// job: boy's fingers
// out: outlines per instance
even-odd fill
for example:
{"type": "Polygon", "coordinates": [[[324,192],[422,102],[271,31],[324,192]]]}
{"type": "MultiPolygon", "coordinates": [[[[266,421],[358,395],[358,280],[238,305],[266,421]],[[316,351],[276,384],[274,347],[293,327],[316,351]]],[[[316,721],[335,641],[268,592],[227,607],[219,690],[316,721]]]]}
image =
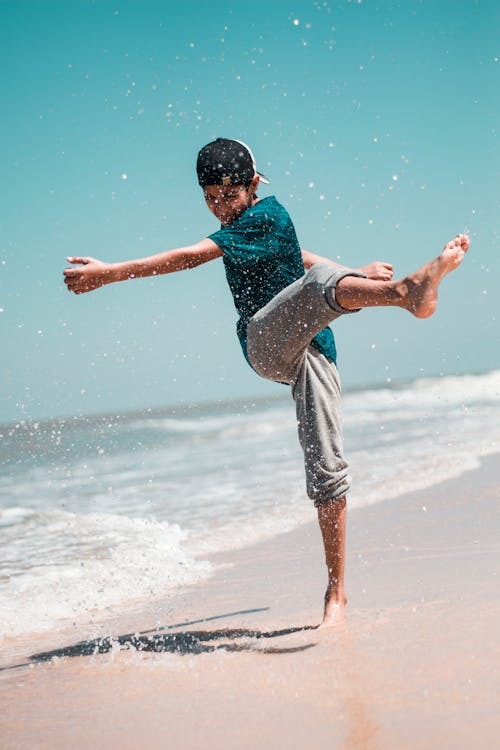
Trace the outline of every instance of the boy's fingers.
{"type": "Polygon", "coordinates": [[[67,261],[71,263],[77,263],[84,264],[84,265],[90,262],[90,261],[89,257],[71,256],[67,258],[67,261]]]}
{"type": "Polygon", "coordinates": [[[387,263],[383,263],[382,265],[383,269],[384,277],[389,279],[392,277],[393,271],[393,267],[391,264],[387,263]]]}

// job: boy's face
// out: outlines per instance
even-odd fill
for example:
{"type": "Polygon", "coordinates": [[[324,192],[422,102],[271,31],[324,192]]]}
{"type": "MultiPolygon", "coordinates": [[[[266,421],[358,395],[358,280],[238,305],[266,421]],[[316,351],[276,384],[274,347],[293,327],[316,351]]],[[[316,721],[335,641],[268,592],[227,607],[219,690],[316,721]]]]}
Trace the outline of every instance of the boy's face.
{"type": "Polygon", "coordinates": [[[204,186],[204,193],[205,200],[209,209],[217,218],[224,227],[232,223],[248,208],[254,203],[255,195],[259,179],[258,175],[256,175],[247,189],[244,185],[232,185],[228,186],[214,185],[204,186]]]}

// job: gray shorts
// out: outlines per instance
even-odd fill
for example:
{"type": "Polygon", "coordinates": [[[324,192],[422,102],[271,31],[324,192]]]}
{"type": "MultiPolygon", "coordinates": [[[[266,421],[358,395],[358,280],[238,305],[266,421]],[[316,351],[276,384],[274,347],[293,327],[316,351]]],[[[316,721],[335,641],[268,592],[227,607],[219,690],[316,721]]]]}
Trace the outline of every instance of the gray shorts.
{"type": "Polygon", "coordinates": [[[338,305],[335,298],[335,288],[338,281],[346,275],[364,276],[350,269],[335,269],[325,264],[316,264],[302,277],[281,291],[249,321],[247,332],[247,350],[249,361],[258,374],[267,379],[289,384],[296,405],[299,439],[304,453],[307,493],[317,507],[345,496],[349,488],[348,465],[343,457],[340,400],[340,381],[335,364],[309,344],[314,336],[336,318],[349,312],[338,305]]]}

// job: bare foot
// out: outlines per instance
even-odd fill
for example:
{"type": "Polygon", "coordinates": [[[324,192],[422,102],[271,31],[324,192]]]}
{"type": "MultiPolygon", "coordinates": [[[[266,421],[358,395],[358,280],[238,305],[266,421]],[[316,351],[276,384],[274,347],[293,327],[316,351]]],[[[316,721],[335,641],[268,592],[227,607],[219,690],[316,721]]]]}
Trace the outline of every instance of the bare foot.
{"type": "Polygon", "coordinates": [[[433,314],[437,305],[437,291],[440,283],[444,276],[460,265],[471,243],[467,235],[461,234],[446,244],[441,254],[436,258],[402,280],[404,302],[403,306],[418,318],[427,318],[433,314]]]}
{"type": "Polygon", "coordinates": [[[345,606],[347,603],[347,598],[343,594],[340,599],[336,597],[331,597],[329,594],[329,590],[328,588],[325,597],[325,605],[323,621],[318,627],[317,629],[329,628],[340,623],[345,621],[345,606]]]}

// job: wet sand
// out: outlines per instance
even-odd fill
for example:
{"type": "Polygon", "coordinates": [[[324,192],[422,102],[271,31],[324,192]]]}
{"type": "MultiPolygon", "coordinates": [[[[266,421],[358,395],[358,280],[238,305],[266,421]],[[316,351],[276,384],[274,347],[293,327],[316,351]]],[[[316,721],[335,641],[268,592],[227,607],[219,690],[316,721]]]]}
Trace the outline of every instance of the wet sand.
{"type": "MultiPolygon", "coordinates": [[[[347,591],[349,599],[346,623],[330,630],[316,631],[326,579],[319,532],[315,523],[252,547],[215,558],[227,564],[203,586],[192,586],[168,601],[118,615],[92,632],[59,632],[4,645],[3,665],[25,661],[30,654],[70,645],[91,636],[138,634],[134,641],[140,650],[112,650],[102,654],[68,656],[49,661],[42,655],[29,667],[0,671],[0,746],[4,749],[108,748],[210,748],[225,749],[276,748],[414,749],[497,747],[499,731],[500,657],[498,626],[500,615],[500,582],[498,554],[500,531],[500,456],[485,458],[481,468],[429,489],[349,513],[348,528],[347,591]]],[[[95,650],[96,643],[75,648],[75,654],[95,650]]]]}

